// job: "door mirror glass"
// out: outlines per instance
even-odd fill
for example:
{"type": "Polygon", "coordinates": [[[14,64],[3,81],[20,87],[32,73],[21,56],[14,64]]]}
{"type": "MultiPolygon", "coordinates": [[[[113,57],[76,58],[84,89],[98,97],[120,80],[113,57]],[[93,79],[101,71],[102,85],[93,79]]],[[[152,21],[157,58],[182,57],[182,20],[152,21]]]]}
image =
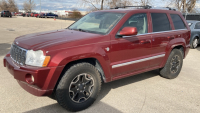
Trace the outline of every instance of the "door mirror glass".
{"type": "Polygon", "coordinates": [[[120,36],[126,36],[137,35],[138,32],[136,27],[124,27],[120,32],[119,31],[117,35],[120,36]]]}

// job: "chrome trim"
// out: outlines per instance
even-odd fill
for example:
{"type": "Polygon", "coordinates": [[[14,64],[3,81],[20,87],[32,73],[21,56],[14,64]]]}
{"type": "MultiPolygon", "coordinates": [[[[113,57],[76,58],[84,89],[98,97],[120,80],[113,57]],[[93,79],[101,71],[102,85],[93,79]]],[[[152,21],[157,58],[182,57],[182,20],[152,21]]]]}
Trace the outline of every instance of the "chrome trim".
{"type": "MultiPolygon", "coordinates": [[[[25,62],[26,60],[26,55],[28,50],[21,47],[15,44],[12,44],[11,47],[11,51],[13,47],[13,45],[14,45],[18,47],[20,49],[26,52],[24,58],[25,56],[25,62]]],[[[24,64],[17,62],[19,61],[14,60],[14,58],[12,58],[12,55],[10,55],[11,59],[16,63],[22,66],[23,64],[24,66],[24,64]]]]}
{"type": "Polygon", "coordinates": [[[164,55],[166,54],[163,54],[155,56],[142,59],[128,62],[114,65],[113,64],[112,68],[115,68],[128,65],[137,63],[146,61],[158,58],[166,56],[164,55]]]}

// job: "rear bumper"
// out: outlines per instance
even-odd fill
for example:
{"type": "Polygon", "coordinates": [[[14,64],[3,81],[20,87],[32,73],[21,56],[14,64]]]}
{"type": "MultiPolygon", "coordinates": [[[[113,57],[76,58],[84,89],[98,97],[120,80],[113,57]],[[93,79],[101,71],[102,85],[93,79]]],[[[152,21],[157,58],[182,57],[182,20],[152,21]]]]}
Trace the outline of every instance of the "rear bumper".
{"type": "Polygon", "coordinates": [[[36,96],[44,96],[51,95],[51,92],[52,94],[54,88],[57,81],[57,78],[59,77],[59,72],[64,68],[62,67],[40,67],[24,66],[20,66],[14,62],[13,61],[8,54],[4,59],[4,67],[6,67],[9,73],[13,75],[14,77],[18,82],[21,87],[28,92],[36,96]],[[32,75],[34,78],[34,82],[30,84],[31,83],[28,83],[26,78],[27,74],[32,75]]]}

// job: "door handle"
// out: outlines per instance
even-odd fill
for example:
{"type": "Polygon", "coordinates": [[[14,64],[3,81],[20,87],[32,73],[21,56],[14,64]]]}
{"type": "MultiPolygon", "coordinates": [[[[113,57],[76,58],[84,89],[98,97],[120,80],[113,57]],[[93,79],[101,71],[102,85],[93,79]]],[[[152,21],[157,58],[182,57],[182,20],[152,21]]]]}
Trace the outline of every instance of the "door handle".
{"type": "Polygon", "coordinates": [[[170,39],[170,40],[175,38],[175,36],[171,36],[167,38],[170,39]]]}
{"type": "Polygon", "coordinates": [[[150,43],[152,42],[149,40],[144,40],[140,41],[141,44],[145,44],[150,43]]]}

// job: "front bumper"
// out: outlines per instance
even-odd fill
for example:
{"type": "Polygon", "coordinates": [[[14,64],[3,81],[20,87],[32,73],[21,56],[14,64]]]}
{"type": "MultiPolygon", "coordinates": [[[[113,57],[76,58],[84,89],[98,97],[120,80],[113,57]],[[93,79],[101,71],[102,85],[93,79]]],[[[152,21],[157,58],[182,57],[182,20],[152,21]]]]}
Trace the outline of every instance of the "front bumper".
{"type": "Polygon", "coordinates": [[[21,87],[28,92],[36,96],[44,96],[51,95],[51,93],[52,93],[59,76],[59,75],[64,67],[65,66],[57,67],[42,67],[24,66],[20,66],[12,60],[8,53],[4,59],[4,67],[6,67],[10,74],[12,74],[14,77],[18,82],[21,87]],[[34,83],[29,84],[29,83],[26,82],[26,75],[28,74],[32,74],[30,75],[34,76],[34,83]]]}

